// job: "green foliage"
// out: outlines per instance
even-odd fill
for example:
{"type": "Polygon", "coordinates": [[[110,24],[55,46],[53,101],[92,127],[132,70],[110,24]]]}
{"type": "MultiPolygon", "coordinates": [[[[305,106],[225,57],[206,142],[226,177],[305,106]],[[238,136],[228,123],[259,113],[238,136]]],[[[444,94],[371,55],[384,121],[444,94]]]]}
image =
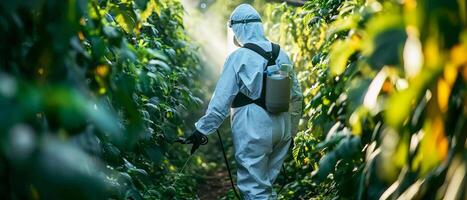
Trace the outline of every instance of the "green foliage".
{"type": "MultiPolygon", "coordinates": [[[[169,144],[188,128],[185,119],[191,120],[189,114],[202,101],[196,96],[204,86],[197,82],[201,67],[197,55],[197,50],[185,33],[183,25],[183,8],[177,0],[77,0],[21,1],[5,0],[0,3],[0,120],[0,179],[0,196],[11,199],[196,199],[196,180],[188,174],[186,149],[169,144]]],[[[305,101],[304,115],[300,123],[301,131],[294,140],[293,159],[285,163],[286,177],[279,176],[278,182],[289,182],[279,196],[283,199],[438,199],[443,197],[465,199],[466,160],[465,155],[466,126],[467,38],[467,4],[463,1],[407,0],[403,1],[349,0],[309,0],[302,8],[293,8],[283,4],[264,4],[264,0],[248,1],[260,9],[270,40],[278,42],[290,53],[304,91],[305,101]]],[[[213,7],[221,5],[231,9],[243,1],[218,1],[213,7]]],[[[225,198],[232,199],[234,194],[230,191],[225,198]]]]}
{"type": "Polygon", "coordinates": [[[295,162],[287,162],[287,169],[294,181],[290,182],[281,194],[282,199],[297,199],[313,197],[317,199],[378,199],[413,199],[440,198],[446,196],[461,199],[465,198],[465,156],[466,83],[467,25],[466,5],[464,1],[450,1],[442,3],[430,0],[409,1],[339,0],[310,0],[301,8],[292,8],[285,5],[269,6],[265,9],[268,34],[271,40],[280,42],[291,54],[304,89],[305,101],[304,115],[300,125],[302,130],[295,139],[293,153],[295,162]]]}
{"type": "Polygon", "coordinates": [[[183,9],[179,1],[167,0],[142,0],[138,1],[114,0],[85,0],[69,1],[53,0],[49,1],[1,1],[0,6],[0,114],[0,132],[1,154],[0,175],[2,179],[0,193],[3,197],[25,199],[101,199],[110,197],[116,199],[159,199],[167,197],[174,199],[186,199],[195,198],[196,189],[194,179],[178,172],[188,156],[182,148],[170,145],[170,141],[180,136],[187,127],[184,121],[190,110],[202,102],[195,94],[202,86],[195,80],[201,69],[195,47],[191,45],[184,30],[182,21],[183,9]]]}

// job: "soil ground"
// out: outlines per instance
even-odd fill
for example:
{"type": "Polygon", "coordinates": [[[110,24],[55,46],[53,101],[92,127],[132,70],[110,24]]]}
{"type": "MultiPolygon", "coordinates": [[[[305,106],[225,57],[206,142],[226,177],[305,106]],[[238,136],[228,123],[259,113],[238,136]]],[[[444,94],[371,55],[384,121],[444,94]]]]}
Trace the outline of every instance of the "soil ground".
{"type": "Polygon", "coordinates": [[[198,193],[199,198],[202,200],[216,200],[224,196],[231,187],[230,182],[227,171],[221,169],[216,171],[212,172],[205,177],[205,182],[199,184],[198,193]]]}

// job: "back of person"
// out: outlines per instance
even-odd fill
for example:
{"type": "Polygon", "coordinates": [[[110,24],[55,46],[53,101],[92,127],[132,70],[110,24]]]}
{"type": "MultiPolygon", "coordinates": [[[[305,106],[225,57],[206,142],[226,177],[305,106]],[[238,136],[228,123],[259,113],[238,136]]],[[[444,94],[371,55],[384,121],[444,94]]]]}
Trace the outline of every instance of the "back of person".
{"type": "MultiPolygon", "coordinates": [[[[272,186],[280,171],[281,166],[289,149],[292,136],[291,116],[289,112],[285,112],[277,114],[268,112],[257,104],[252,103],[245,106],[232,109],[231,121],[233,141],[234,141],[235,155],[237,162],[237,180],[238,186],[245,199],[273,199],[277,197],[273,190],[272,186]]],[[[246,48],[241,48],[231,54],[232,60],[236,60],[236,64],[233,64],[234,70],[238,76],[240,92],[252,99],[256,99],[260,97],[261,91],[265,89],[263,86],[263,74],[268,61],[258,54],[246,48]]],[[[247,43],[252,43],[257,45],[269,53],[272,49],[271,41],[266,40],[251,40],[247,43]]],[[[281,49],[276,60],[276,65],[291,64],[286,53],[281,49]]],[[[262,34],[262,29],[257,29],[257,32],[248,32],[253,33],[262,34]]],[[[245,44],[239,37],[239,43],[245,44]]],[[[301,95],[300,88],[299,91],[297,96],[301,95]]],[[[296,77],[293,77],[296,83],[296,77]]]]}
{"type": "MultiPolygon", "coordinates": [[[[272,186],[278,174],[288,151],[293,136],[296,132],[302,109],[302,97],[301,90],[294,72],[292,72],[290,77],[292,84],[290,95],[290,106],[289,112],[271,113],[255,103],[251,103],[240,107],[233,108],[231,114],[231,124],[233,141],[235,149],[235,156],[237,163],[237,185],[245,199],[275,199],[276,195],[272,186]]],[[[223,121],[230,113],[230,108],[237,95],[242,94],[253,100],[260,98],[263,88],[263,73],[266,67],[268,60],[252,50],[245,48],[239,48],[228,57],[224,65],[223,71],[219,79],[205,115],[196,122],[196,131],[191,135],[208,135],[212,133],[221,125],[223,121]]],[[[239,44],[253,43],[269,53],[272,49],[272,43],[266,39],[259,14],[254,8],[246,4],[242,4],[235,9],[230,18],[231,27],[239,44]]],[[[281,49],[276,60],[276,65],[291,64],[287,54],[281,49]]]]}

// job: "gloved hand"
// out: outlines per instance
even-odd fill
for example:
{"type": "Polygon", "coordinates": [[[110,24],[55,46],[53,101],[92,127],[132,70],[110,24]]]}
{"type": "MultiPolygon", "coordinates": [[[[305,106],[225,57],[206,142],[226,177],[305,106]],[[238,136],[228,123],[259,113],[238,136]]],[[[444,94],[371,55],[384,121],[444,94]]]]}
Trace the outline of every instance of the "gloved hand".
{"type": "Polygon", "coordinates": [[[193,144],[191,151],[191,155],[192,154],[198,149],[200,145],[204,145],[208,143],[208,139],[206,135],[202,134],[202,133],[195,129],[195,131],[187,138],[183,141],[186,144],[193,144]]]}

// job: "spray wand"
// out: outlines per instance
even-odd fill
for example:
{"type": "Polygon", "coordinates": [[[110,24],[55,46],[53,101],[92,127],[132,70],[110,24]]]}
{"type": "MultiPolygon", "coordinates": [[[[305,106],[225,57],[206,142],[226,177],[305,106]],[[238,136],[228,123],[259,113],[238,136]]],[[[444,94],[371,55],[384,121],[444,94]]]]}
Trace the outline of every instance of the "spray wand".
{"type": "MultiPolygon", "coordinates": [[[[237,199],[240,200],[242,199],[238,193],[233,180],[231,170],[226,154],[221,136],[219,131],[217,130],[216,130],[220,143],[224,159],[228,172],[231,185],[234,191],[234,193],[237,199]]],[[[172,142],[173,143],[188,144],[190,143],[187,143],[185,138],[179,137],[179,138],[172,142]]],[[[187,159],[179,173],[182,173],[185,168],[187,165],[187,164],[193,155],[193,152],[187,159]]],[[[200,145],[204,145],[208,143],[207,136],[205,141],[204,139],[200,144],[200,145]]]]}

